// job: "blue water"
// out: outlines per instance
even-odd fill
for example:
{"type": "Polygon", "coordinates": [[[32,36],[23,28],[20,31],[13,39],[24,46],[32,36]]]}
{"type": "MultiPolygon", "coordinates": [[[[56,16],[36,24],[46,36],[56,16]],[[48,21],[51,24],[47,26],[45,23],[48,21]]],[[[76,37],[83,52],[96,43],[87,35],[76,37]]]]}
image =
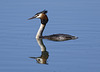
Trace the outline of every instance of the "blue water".
{"type": "Polygon", "coordinates": [[[49,1],[45,0],[39,1],[41,0],[0,0],[0,72],[100,72],[100,23],[100,1],[98,0],[54,0],[56,1],[52,0],[49,1]],[[37,57],[41,55],[41,50],[35,38],[38,29],[40,24],[40,20],[36,19],[28,21],[27,19],[31,17],[38,12],[39,12],[45,9],[49,11],[48,12],[49,21],[45,29],[44,34],[45,35],[49,35],[55,33],[66,33],[72,35],[78,36],[80,38],[76,40],[72,40],[61,42],[55,42],[47,40],[43,40],[44,43],[49,53],[49,57],[47,60],[48,65],[42,64],[38,64],[35,59],[28,58],[31,57],[37,57]]]}

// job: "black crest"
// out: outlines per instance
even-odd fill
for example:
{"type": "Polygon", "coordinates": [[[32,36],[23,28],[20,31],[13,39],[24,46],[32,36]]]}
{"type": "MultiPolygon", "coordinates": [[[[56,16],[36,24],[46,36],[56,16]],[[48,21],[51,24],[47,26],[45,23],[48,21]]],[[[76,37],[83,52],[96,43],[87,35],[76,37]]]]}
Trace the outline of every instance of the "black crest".
{"type": "Polygon", "coordinates": [[[49,11],[45,10],[43,10],[43,11],[36,13],[38,14],[42,13],[45,14],[49,11]]]}

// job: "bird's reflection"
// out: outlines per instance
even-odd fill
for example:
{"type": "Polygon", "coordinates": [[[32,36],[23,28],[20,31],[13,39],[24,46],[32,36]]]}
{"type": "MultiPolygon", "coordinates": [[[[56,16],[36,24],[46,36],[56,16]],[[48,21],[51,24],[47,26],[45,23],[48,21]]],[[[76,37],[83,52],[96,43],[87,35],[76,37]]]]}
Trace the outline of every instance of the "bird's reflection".
{"type": "Polygon", "coordinates": [[[42,40],[43,39],[37,38],[36,37],[37,42],[41,49],[41,56],[37,57],[29,57],[35,59],[36,59],[37,63],[42,64],[48,64],[47,61],[47,60],[49,56],[49,54],[47,50],[46,52],[46,48],[42,40]]]}
{"type": "MultiPolygon", "coordinates": [[[[41,49],[41,56],[37,57],[29,57],[35,59],[36,59],[37,63],[42,64],[48,64],[47,61],[47,60],[49,56],[49,55],[48,51],[47,51],[45,46],[42,40],[42,38],[36,38],[37,42],[41,49]]],[[[71,40],[71,39],[70,38],[70,40],[71,40]]]]}

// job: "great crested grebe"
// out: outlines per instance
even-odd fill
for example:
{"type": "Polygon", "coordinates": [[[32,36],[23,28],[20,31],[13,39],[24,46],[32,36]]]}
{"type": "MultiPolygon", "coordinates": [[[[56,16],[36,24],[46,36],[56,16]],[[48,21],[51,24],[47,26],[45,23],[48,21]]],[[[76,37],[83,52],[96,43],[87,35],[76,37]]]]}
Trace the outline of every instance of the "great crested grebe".
{"type": "Polygon", "coordinates": [[[36,18],[39,18],[41,20],[41,24],[36,36],[36,38],[49,39],[49,40],[58,41],[62,41],[74,39],[77,39],[79,37],[69,35],[67,34],[55,34],[47,36],[42,36],[42,34],[48,21],[48,18],[46,14],[47,12],[48,11],[44,10],[40,12],[35,14],[34,16],[28,19],[28,20],[36,18]]]}
{"type": "Polygon", "coordinates": [[[41,38],[36,38],[37,42],[41,49],[41,56],[37,57],[29,57],[35,59],[36,59],[37,63],[42,64],[49,64],[47,62],[48,56],[49,58],[49,53],[46,49],[46,47],[43,42],[41,38]]]}

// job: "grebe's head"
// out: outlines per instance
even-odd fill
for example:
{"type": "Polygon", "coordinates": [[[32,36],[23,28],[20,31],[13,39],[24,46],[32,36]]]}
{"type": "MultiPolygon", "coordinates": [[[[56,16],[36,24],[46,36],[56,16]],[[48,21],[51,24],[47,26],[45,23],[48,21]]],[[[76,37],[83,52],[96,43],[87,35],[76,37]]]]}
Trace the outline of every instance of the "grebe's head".
{"type": "Polygon", "coordinates": [[[41,24],[47,25],[45,24],[48,22],[48,18],[46,14],[47,12],[48,11],[44,10],[40,12],[35,14],[34,16],[28,19],[28,20],[32,19],[37,18],[41,19],[41,24]]]}
{"type": "Polygon", "coordinates": [[[48,10],[44,10],[42,11],[37,13],[32,17],[28,19],[28,20],[36,18],[44,19],[46,15],[47,11],[48,10]]]}

